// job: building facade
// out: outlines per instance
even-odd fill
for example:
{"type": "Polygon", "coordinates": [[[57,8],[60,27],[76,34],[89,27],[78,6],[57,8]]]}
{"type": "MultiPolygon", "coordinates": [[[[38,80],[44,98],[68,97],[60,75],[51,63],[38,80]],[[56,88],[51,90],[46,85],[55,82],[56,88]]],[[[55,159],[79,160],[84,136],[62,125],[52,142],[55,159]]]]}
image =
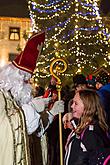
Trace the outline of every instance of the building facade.
{"type": "Polygon", "coordinates": [[[0,67],[2,67],[6,64],[13,60],[18,53],[20,53],[21,49],[23,49],[25,45],[27,36],[28,36],[31,30],[31,19],[29,18],[25,18],[9,17],[2,17],[4,16],[0,17],[0,67]]]}

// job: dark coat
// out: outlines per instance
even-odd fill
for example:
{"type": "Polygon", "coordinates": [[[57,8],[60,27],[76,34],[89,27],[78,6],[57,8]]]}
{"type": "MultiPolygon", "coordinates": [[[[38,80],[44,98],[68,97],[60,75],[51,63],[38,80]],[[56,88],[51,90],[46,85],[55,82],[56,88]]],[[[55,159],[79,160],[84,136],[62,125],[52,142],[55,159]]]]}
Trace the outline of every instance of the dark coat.
{"type": "Polygon", "coordinates": [[[97,123],[91,127],[91,124],[85,131],[82,139],[82,141],[80,136],[75,135],[70,139],[70,143],[68,144],[68,148],[65,155],[65,165],[88,165],[89,163],[89,157],[92,155],[90,154],[96,150],[96,149],[106,147],[110,147],[110,141],[107,136],[105,132],[102,131],[102,130],[97,123]],[[94,129],[91,129],[92,128],[94,129]]]}

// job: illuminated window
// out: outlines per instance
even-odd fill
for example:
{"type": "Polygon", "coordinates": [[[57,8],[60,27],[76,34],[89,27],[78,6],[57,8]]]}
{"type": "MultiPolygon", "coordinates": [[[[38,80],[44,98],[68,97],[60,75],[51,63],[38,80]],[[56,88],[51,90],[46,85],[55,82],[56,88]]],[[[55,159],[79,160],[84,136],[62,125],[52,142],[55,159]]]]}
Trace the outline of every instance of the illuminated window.
{"type": "Polygon", "coordinates": [[[9,30],[9,40],[13,40],[17,41],[20,40],[20,28],[12,27],[10,27],[9,30]]]}

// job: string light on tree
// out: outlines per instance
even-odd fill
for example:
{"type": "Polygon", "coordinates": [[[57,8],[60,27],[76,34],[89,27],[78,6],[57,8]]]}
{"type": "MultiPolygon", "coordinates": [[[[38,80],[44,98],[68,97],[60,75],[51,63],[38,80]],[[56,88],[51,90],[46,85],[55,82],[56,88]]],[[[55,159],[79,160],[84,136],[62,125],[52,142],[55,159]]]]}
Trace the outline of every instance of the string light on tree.
{"type": "Polygon", "coordinates": [[[50,66],[50,62],[57,57],[62,58],[66,60],[68,64],[68,68],[64,75],[65,79],[72,80],[73,75],[79,70],[79,64],[81,69],[81,72],[88,75],[90,71],[91,72],[103,65],[109,66],[108,54],[108,50],[109,46],[108,40],[109,38],[107,29],[103,23],[99,12],[99,8],[100,0],[76,0],[72,1],[66,0],[46,0],[48,1],[42,0],[28,0],[28,4],[30,12],[30,17],[32,21],[33,25],[33,31],[39,31],[45,29],[47,32],[45,44],[42,54],[39,58],[39,62],[37,64],[38,71],[36,72],[38,77],[43,78],[47,80],[50,76],[49,68],[50,66]],[[45,71],[40,68],[44,67],[45,71]]]}

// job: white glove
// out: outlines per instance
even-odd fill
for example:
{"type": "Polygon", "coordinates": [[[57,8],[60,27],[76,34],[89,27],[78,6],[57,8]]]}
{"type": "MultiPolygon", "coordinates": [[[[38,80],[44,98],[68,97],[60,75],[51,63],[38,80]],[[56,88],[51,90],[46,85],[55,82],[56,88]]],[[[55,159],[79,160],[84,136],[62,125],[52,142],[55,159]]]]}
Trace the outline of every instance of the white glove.
{"type": "Polygon", "coordinates": [[[39,113],[45,110],[45,108],[49,103],[49,102],[51,99],[51,97],[47,98],[38,97],[34,98],[31,102],[31,104],[38,113],[39,113]]]}
{"type": "Polygon", "coordinates": [[[54,116],[60,113],[63,113],[64,111],[64,101],[60,100],[61,101],[56,101],[53,106],[51,110],[50,109],[50,113],[54,116]]]}

